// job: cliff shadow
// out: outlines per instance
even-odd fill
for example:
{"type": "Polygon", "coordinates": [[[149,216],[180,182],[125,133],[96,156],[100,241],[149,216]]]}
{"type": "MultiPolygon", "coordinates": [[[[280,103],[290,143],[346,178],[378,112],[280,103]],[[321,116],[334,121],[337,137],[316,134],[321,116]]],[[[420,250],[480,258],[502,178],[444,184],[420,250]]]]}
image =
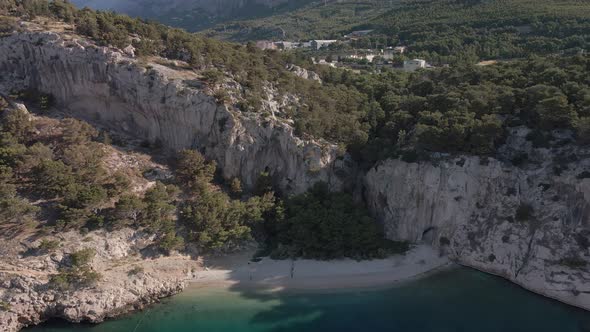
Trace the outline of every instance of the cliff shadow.
{"type": "MultiPolygon", "coordinates": [[[[520,287],[503,279],[468,268],[445,270],[423,278],[376,288],[347,288],[334,281],[335,289],[330,289],[330,280],[325,289],[306,289],[305,285],[298,289],[256,284],[257,273],[244,268],[237,268],[233,265],[216,264],[209,261],[215,268],[229,268],[229,278],[233,284],[226,290],[234,295],[233,299],[238,307],[241,301],[257,308],[246,320],[240,322],[246,331],[294,332],[305,331],[401,331],[422,332],[445,331],[519,332],[526,331],[546,331],[583,332],[590,331],[590,312],[571,307],[524,290],[520,287]]],[[[288,260],[279,264],[278,276],[287,279],[298,280],[297,261],[294,261],[295,269],[291,271],[292,261],[288,260]]],[[[234,311],[233,304],[229,304],[228,312],[234,311]]]]}

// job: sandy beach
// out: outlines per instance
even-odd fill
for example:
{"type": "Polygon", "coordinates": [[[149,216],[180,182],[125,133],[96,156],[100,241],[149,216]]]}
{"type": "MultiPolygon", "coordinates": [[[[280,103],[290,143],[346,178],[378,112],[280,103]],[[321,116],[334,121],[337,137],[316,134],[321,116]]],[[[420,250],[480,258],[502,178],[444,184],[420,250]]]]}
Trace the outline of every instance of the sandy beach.
{"type": "Polygon", "coordinates": [[[213,286],[224,287],[262,288],[271,290],[296,289],[333,289],[382,286],[423,276],[433,271],[453,265],[446,256],[440,257],[438,251],[427,245],[418,245],[403,255],[397,255],[384,259],[379,259],[367,261],[357,261],[350,259],[346,259],[331,261],[301,260],[274,260],[265,258],[258,262],[250,262],[251,255],[244,254],[209,260],[204,264],[204,270],[196,272],[191,287],[209,287],[213,286]]]}

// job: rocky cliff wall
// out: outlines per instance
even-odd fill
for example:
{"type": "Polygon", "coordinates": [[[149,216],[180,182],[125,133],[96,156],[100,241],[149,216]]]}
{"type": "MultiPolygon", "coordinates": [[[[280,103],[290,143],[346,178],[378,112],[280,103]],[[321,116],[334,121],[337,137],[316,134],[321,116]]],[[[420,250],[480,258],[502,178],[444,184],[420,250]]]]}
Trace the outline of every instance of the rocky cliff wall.
{"type": "Polygon", "coordinates": [[[584,173],[590,166],[589,152],[570,147],[566,150],[533,149],[523,138],[527,130],[515,130],[512,145],[529,151],[529,163],[518,167],[507,161],[475,157],[447,157],[437,161],[421,163],[407,163],[400,160],[388,160],[374,168],[365,176],[366,198],[371,210],[384,225],[388,237],[392,239],[432,243],[462,264],[505,277],[533,291],[590,310],[590,181],[584,173]],[[561,158],[574,160],[566,166],[561,158]]]}
{"type": "MultiPolygon", "coordinates": [[[[53,94],[56,98],[59,108],[76,117],[153,142],[158,141],[170,149],[196,148],[217,162],[225,178],[240,177],[245,187],[253,187],[261,171],[269,171],[276,180],[278,187],[288,192],[301,192],[317,181],[325,181],[338,188],[340,180],[333,176],[335,164],[343,166],[342,162],[337,163],[336,146],[295,137],[291,126],[272,117],[264,118],[257,114],[246,114],[238,112],[233,107],[218,104],[215,98],[205,93],[202,82],[194,79],[195,73],[188,71],[176,71],[158,64],[139,65],[136,60],[123,56],[121,52],[103,47],[99,47],[75,37],[49,32],[24,32],[0,39],[0,90],[16,90],[30,88],[53,94]]],[[[266,102],[271,106],[276,103],[266,102]]]]}

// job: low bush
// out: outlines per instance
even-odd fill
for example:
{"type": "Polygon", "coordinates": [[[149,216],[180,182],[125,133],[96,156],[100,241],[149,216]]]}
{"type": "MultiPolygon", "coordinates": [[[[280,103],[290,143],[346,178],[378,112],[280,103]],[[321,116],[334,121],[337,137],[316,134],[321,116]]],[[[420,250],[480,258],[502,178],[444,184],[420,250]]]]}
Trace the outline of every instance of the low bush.
{"type": "Polygon", "coordinates": [[[533,207],[529,204],[525,203],[521,203],[518,207],[515,214],[515,220],[521,222],[530,221],[533,217],[533,207]]]}

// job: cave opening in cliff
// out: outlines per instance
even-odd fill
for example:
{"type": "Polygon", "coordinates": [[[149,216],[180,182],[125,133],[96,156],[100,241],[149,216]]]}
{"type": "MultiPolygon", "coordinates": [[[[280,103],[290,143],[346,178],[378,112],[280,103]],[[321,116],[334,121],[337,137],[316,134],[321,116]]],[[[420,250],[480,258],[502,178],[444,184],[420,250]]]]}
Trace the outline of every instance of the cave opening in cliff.
{"type": "Polygon", "coordinates": [[[423,231],[421,239],[422,242],[430,244],[434,242],[436,230],[436,227],[428,227],[423,231]]]}

